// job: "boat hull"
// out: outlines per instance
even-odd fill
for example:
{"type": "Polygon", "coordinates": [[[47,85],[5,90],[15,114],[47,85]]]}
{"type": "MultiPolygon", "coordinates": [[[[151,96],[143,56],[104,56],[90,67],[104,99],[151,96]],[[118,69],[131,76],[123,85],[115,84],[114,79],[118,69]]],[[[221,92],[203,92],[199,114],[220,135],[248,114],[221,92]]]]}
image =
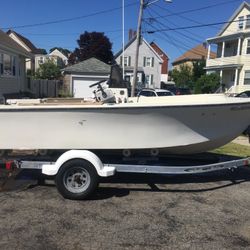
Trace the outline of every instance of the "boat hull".
{"type": "Polygon", "coordinates": [[[0,109],[0,149],[16,149],[20,150],[29,149],[61,149],[65,150],[70,149],[81,149],[98,150],[147,149],[156,148],[172,154],[188,154],[204,152],[223,145],[232,140],[245,130],[250,123],[250,103],[239,103],[207,105],[185,105],[180,106],[154,105],[145,107],[145,105],[106,105],[95,107],[29,107],[11,108],[0,109]]]}

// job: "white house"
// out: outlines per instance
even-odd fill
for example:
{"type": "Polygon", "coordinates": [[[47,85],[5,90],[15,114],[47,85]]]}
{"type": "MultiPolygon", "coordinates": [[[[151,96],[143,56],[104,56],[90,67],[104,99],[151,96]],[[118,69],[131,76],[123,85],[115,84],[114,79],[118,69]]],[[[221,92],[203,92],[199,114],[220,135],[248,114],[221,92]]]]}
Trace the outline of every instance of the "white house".
{"type": "Polygon", "coordinates": [[[42,49],[36,48],[36,46],[27,38],[16,32],[10,29],[7,33],[10,38],[11,38],[28,52],[33,54],[34,56],[30,59],[26,60],[26,70],[30,70],[35,71],[40,67],[40,65],[50,60],[52,61],[61,68],[67,65],[68,63],[68,58],[62,53],[58,50],[57,49],[53,50],[50,54],[44,54],[44,50],[42,49]]]}
{"type": "Polygon", "coordinates": [[[208,73],[213,72],[217,72],[220,74],[222,86],[229,92],[234,93],[239,93],[250,89],[250,6],[247,2],[243,2],[228,21],[217,35],[216,37],[211,38],[207,39],[208,44],[209,44],[207,61],[206,62],[206,69],[208,73]],[[213,59],[210,58],[210,54],[211,46],[215,46],[217,49],[217,57],[213,59]]]}
{"type": "Polygon", "coordinates": [[[0,30],[0,97],[9,94],[16,94],[27,91],[27,84],[25,66],[25,60],[32,59],[32,55],[7,35],[7,34],[0,30]]]}
{"type": "MultiPolygon", "coordinates": [[[[160,56],[146,40],[142,37],[139,51],[138,68],[138,84],[137,88],[148,87],[156,88],[160,88],[161,82],[161,77],[163,60],[160,56]]],[[[133,72],[135,56],[136,46],[136,37],[133,37],[125,47],[124,53],[125,79],[132,83],[133,80],[133,72]]],[[[122,68],[122,60],[123,50],[120,50],[115,56],[116,61],[122,68]]]]}
{"type": "Polygon", "coordinates": [[[60,51],[58,49],[54,49],[50,54],[49,52],[49,56],[55,56],[61,58],[61,61],[62,59],[64,65],[67,66],[68,64],[68,57],[65,55],[60,51]]]}

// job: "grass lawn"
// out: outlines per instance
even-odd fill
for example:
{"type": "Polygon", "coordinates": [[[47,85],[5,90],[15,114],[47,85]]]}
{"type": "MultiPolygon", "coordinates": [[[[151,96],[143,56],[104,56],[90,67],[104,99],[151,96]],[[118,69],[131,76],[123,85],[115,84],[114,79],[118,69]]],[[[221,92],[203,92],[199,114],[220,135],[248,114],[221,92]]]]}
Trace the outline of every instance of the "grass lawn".
{"type": "Polygon", "coordinates": [[[246,157],[250,156],[250,145],[248,146],[246,146],[234,143],[230,143],[223,146],[212,151],[211,152],[219,154],[231,155],[241,157],[246,157]]]}

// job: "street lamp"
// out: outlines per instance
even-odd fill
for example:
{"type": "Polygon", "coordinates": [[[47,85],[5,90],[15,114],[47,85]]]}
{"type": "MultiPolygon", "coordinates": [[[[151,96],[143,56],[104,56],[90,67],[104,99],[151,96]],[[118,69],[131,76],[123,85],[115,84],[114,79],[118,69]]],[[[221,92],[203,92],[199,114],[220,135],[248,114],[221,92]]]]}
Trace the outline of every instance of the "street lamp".
{"type": "MultiPolygon", "coordinates": [[[[141,37],[141,27],[143,12],[144,9],[150,5],[159,1],[161,0],[154,0],[150,2],[145,2],[145,0],[140,0],[140,8],[139,13],[137,30],[136,37],[136,44],[135,61],[133,73],[133,79],[131,89],[131,96],[134,97],[135,93],[135,88],[137,81],[138,64],[139,50],[140,43],[141,37]]],[[[171,0],[164,0],[165,2],[170,3],[173,1],[171,0]]]]}

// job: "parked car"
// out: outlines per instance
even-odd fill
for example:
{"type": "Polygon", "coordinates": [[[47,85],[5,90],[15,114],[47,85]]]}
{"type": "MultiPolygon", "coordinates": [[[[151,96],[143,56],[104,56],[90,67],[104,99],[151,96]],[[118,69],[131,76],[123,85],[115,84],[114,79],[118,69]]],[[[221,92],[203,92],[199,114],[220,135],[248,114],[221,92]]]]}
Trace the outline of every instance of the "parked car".
{"type": "Polygon", "coordinates": [[[148,89],[143,89],[139,92],[137,96],[139,97],[140,96],[150,97],[159,96],[172,96],[174,95],[171,91],[162,89],[156,89],[146,88],[148,89]]]}
{"type": "Polygon", "coordinates": [[[163,85],[162,85],[164,89],[170,91],[176,95],[182,95],[191,94],[191,92],[189,88],[185,87],[176,87],[175,85],[171,84],[165,84],[163,85]]]}
{"type": "Polygon", "coordinates": [[[243,92],[239,94],[236,95],[236,97],[250,97],[250,91],[246,91],[244,92],[243,92]]]}

